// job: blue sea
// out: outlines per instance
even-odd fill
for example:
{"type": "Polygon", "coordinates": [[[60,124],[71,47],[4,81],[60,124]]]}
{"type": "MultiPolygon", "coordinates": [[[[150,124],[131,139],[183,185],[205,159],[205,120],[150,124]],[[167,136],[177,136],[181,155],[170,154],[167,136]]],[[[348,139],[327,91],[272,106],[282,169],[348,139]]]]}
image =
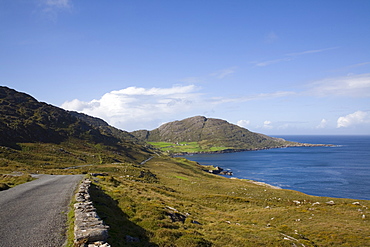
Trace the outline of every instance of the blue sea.
{"type": "Polygon", "coordinates": [[[250,179],[266,183],[286,189],[296,190],[310,195],[370,200],[370,136],[275,136],[291,141],[316,144],[334,144],[334,147],[295,147],[233,153],[217,154],[198,154],[183,156],[190,160],[196,161],[203,165],[210,165],[219,166],[227,170],[231,170],[234,177],[245,179],[250,179]]]}

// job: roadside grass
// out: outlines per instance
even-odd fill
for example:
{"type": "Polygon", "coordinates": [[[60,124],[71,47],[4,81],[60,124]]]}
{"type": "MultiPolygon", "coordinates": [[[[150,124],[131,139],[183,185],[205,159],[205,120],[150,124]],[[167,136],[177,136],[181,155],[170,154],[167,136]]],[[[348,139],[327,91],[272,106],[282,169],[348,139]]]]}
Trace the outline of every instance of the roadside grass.
{"type": "Polygon", "coordinates": [[[76,203],[74,195],[73,198],[70,204],[69,205],[69,210],[67,216],[67,222],[66,237],[67,237],[66,244],[63,246],[66,247],[74,247],[74,228],[75,216],[74,207],[74,203],[76,203]]]}
{"type": "Polygon", "coordinates": [[[117,223],[114,219],[116,213],[109,213],[111,206],[99,207],[102,213],[111,224],[119,224],[113,228],[117,230],[112,235],[117,246],[252,246],[368,246],[370,242],[369,230],[370,226],[368,219],[363,219],[361,215],[369,215],[369,201],[308,196],[299,192],[272,188],[267,185],[257,185],[251,181],[239,179],[230,179],[204,172],[202,167],[193,162],[180,158],[156,157],[151,160],[141,167],[133,166],[131,170],[121,168],[128,165],[117,165],[119,170],[103,177],[99,177],[94,180],[94,185],[110,198],[101,203],[107,205],[115,204],[115,208],[123,215],[124,221],[117,223]],[[125,235],[144,239],[142,245],[126,243],[125,235]],[[184,221],[171,218],[174,213],[186,216],[184,221]],[[141,229],[136,235],[128,226],[132,225],[141,229]],[[142,176],[143,170],[152,174],[146,177],[142,176]],[[335,205],[329,205],[325,203],[331,200],[335,201],[335,205]]]}
{"type": "MultiPolygon", "coordinates": [[[[144,155],[139,153],[135,156],[131,155],[129,149],[119,152],[107,146],[103,146],[99,144],[94,144],[72,139],[67,141],[58,145],[57,144],[43,143],[19,143],[18,145],[21,149],[14,149],[7,147],[0,146],[0,174],[10,173],[13,171],[18,171],[26,173],[65,174],[78,171],[78,169],[72,169],[64,171],[62,170],[69,167],[76,167],[88,165],[99,165],[113,163],[135,162],[136,159],[138,163],[150,157],[148,154],[144,155]]],[[[85,171],[90,169],[84,169],[85,171]]]]}
{"type": "Polygon", "coordinates": [[[5,190],[20,184],[34,180],[36,178],[34,178],[29,174],[6,174],[0,174],[0,191],[5,190]]]}

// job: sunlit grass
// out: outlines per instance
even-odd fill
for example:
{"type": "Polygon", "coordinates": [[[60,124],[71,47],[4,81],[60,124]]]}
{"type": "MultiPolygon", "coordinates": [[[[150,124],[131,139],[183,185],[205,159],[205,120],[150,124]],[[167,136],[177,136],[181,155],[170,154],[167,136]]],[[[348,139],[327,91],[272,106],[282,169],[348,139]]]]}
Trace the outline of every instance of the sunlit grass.
{"type": "MultiPolygon", "coordinates": [[[[370,244],[370,239],[367,233],[370,229],[369,221],[362,219],[362,214],[368,214],[369,201],[359,201],[360,205],[351,204],[356,200],[318,197],[311,196],[295,191],[276,189],[255,184],[251,181],[238,179],[229,179],[211,174],[202,171],[203,167],[181,158],[172,159],[168,158],[154,158],[142,167],[134,167],[126,174],[121,168],[119,173],[111,173],[114,180],[109,176],[98,178],[95,182],[107,195],[115,201],[127,220],[144,231],[146,240],[161,246],[223,246],[292,246],[292,244],[299,246],[363,246],[370,244]],[[170,208],[174,208],[187,217],[184,223],[180,222],[173,222],[168,215],[170,208]],[[148,169],[156,178],[155,182],[138,176],[140,169],[148,169]],[[331,206],[325,203],[330,200],[335,200],[335,205],[331,206]],[[312,204],[317,202],[321,204],[312,204]]],[[[122,237],[117,246],[125,246],[125,241],[122,237]]],[[[120,236],[126,234],[123,228],[120,236]]]]}
{"type": "MultiPolygon", "coordinates": [[[[116,246],[281,246],[370,246],[369,201],[360,201],[354,204],[358,200],[318,197],[311,196],[295,191],[275,189],[268,186],[258,185],[248,180],[230,179],[204,172],[203,169],[209,170],[213,167],[204,167],[183,158],[173,158],[157,155],[143,165],[138,165],[148,157],[137,156],[137,164],[124,159],[124,155],[99,146],[71,142],[62,145],[46,144],[21,144],[21,150],[2,148],[0,154],[0,173],[4,174],[16,171],[25,173],[70,174],[81,174],[100,173],[104,176],[91,176],[95,191],[93,195],[98,213],[110,227],[110,242],[116,246]],[[183,221],[174,221],[169,217],[174,210],[187,218],[183,221]],[[141,239],[142,242],[135,245],[126,241],[127,235],[141,239]],[[335,201],[335,205],[325,204],[331,200],[335,201]]],[[[196,148],[200,146],[194,143],[180,147],[196,148]]]]}
{"type": "Polygon", "coordinates": [[[163,151],[171,153],[188,153],[209,152],[213,152],[220,151],[228,149],[232,149],[229,147],[224,147],[220,146],[220,147],[209,146],[204,144],[200,142],[180,142],[176,143],[164,142],[149,142],[149,144],[153,145],[153,146],[162,150],[163,151]]]}
{"type": "Polygon", "coordinates": [[[0,191],[3,190],[5,190],[20,184],[34,180],[34,178],[32,178],[30,174],[0,174],[0,191]]]}

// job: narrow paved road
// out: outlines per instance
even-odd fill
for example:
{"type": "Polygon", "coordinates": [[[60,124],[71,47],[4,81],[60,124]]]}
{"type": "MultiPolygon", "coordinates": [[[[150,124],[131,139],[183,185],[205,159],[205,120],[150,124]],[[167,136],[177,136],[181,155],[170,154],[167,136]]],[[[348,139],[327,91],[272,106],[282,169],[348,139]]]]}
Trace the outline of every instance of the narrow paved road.
{"type": "Polygon", "coordinates": [[[0,192],[0,247],[57,247],[62,246],[65,242],[66,223],[68,207],[78,182],[83,178],[83,175],[39,175],[39,179],[0,192]]]}

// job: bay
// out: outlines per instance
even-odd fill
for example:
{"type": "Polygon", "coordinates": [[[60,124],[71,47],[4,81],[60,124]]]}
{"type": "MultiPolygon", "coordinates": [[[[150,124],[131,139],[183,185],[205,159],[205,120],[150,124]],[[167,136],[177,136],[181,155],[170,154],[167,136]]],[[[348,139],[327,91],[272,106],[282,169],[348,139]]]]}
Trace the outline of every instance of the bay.
{"type": "Polygon", "coordinates": [[[234,177],[253,180],[263,182],[286,189],[298,190],[309,195],[370,200],[370,136],[276,136],[291,141],[316,144],[334,144],[334,147],[295,147],[219,154],[198,154],[183,156],[188,159],[199,162],[202,165],[210,165],[219,166],[227,170],[231,170],[234,177]]]}

